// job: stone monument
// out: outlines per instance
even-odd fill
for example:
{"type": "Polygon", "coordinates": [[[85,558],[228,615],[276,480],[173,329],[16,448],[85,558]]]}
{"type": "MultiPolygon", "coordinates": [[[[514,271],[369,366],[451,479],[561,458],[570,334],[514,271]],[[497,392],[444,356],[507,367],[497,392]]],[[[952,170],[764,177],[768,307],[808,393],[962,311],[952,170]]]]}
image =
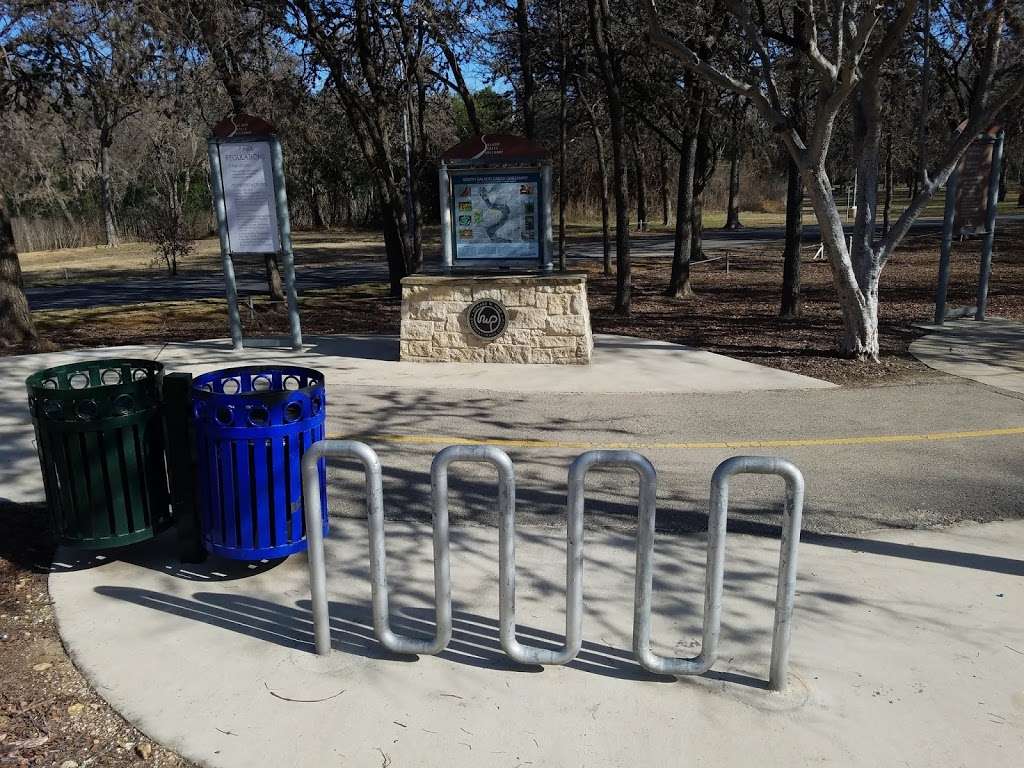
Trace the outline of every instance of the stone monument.
{"type": "Polygon", "coordinates": [[[402,360],[419,362],[590,363],[593,347],[584,273],[553,273],[551,265],[551,166],[542,147],[521,137],[506,135],[471,136],[443,153],[439,174],[442,227],[442,273],[414,275],[403,279],[400,355],[402,360]]]}

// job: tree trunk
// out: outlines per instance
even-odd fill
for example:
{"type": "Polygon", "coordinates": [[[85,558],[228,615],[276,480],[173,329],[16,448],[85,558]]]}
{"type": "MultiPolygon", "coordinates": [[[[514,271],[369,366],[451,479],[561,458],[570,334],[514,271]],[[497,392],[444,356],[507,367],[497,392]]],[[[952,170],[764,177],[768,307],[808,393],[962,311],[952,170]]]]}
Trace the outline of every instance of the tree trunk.
{"type": "Polygon", "coordinates": [[[566,208],[567,196],[565,187],[566,179],[566,132],[567,110],[567,61],[563,20],[563,9],[561,0],[558,2],[558,30],[559,62],[558,78],[559,94],[559,156],[558,179],[558,214],[559,218],[558,251],[559,269],[563,272],[567,270],[565,248],[566,226],[566,208]]]}
{"type": "Polygon", "coordinates": [[[1024,207],[1024,158],[1021,158],[1018,167],[1018,197],[1016,207],[1024,207]]]}
{"type": "Polygon", "coordinates": [[[690,262],[693,216],[693,198],[697,145],[697,130],[687,126],[682,139],[679,166],[674,248],[670,283],[665,295],[672,297],[691,296],[693,292],[690,282],[690,262]]]}
{"type": "Polygon", "coordinates": [[[670,169],[666,150],[664,142],[659,142],[659,149],[660,191],[662,215],[662,222],[663,226],[668,226],[670,218],[670,197],[669,193],[670,169]]]}
{"type": "Polygon", "coordinates": [[[588,0],[588,11],[590,32],[606,93],[611,130],[613,158],[613,178],[616,218],[616,292],[615,313],[628,316],[631,309],[631,279],[629,218],[629,197],[627,171],[625,113],[621,95],[621,85],[624,80],[620,61],[614,60],[609,50],[607,31],[611,18],[611,11],[607,0],[588,0]]]}
{"type": "Polygon", "coordinates": [[[309,185],[309,197],[311,216],[311,221],[313,229],[324,229],[325,225],[322,213],[320,199],[320,194],[318,185],[314,182],[309,185]]]}
{"type": "Polygon", "coordinates": [[[738,147],[734,145],[730,162],[730,166],[727,213],[727,218],[724,229],[729,230],[740,230],[743,226],[740,220],[740,201],[739,197],[740,185],[740,164],[741,152],[738,147]]]}
{"type": "Polygon", "coordinates": [[[787,156],[787,191],[786,204],[784,262],[782,297],[780,316],[784,319],[794,319],[800,317],[802,312],[801,287],[801,258],[803,187],[798,167],[792,158],[787,156]]]}
{"type": "Polygon", "coordinates": [[[268,287],[268,294],[271,301],[284,301],[285,298],[283,289],[283,285],[276,253],[265,253],[264,260],[265,271],[268,287]]]}
{"type": "Polygon", "coordinates": [[[596,122],[592,121],[591,126],[596,149],[600,186],[603,258],[603,274],[609,277],[612,273],[611,262],[611,240],[609,216],[609,197],[606,152],[600,132],[596,122]]]}
{"type": "MultiPolygon", "coordinates": [[[[878,272],[869,270],[860,283],[855,272],[854,261],[847,248],[842,219],[831,193],[831,184],[823,170],[808,168],[802,175],[814,209],[821,233],[822,243],[829,261],[839,301],[842,320],[842,331],[837,345],[841,356],[862,361],[878,361],[878,272]]],[[[858,212],[858,218],[866,214],[858,212]]],[[[854,247],[858,244],[855,236],[854,247]]]]}
{"type": "Polygon", "coordinates": [[[532,141],[536,134],[536,121],[534,107],[534,99],[535,85],[533,76],[529,22],[529,0],[516,0],[514,12],[518,41],[521,84],[521,110],[523,118],[526,138],[532,141]]]}
{"type": "Polygon", "coordinates": [[[702,116],[697,134],[697,143],[694,167],[694,187],[692,199],[692,224],[690,262],[702,261],[705,257],[703,250],[703,206],[705,189],[714,172],[715,158],[715,151],[711,145],[710,123],[702,109],[702,116]]]}
{"type": "Polygon", "coordinates": [[[111,130],[105,126],[100,130],[100,171],[99,178],[101,205],[104,220],[106,243],[109,248],[118,245],[118,241],[113,208],[113,195],[111,187],[111,170],[110,149],[113,139],[111,130]]]}
{"type": "Polygon", "coordinates": [[[888,134],[886,142],[886,154],[884,178],[884,191],[882,231],[881,235],[884,239],[890,229],[893,189],[893,155],[892,138],[893,134],[891,130],[888,134]]]}
{"type": "Polygon", "coordinates": [[[646,231],[647,223],[647,193],[643,157],[639,133],[634,125],[632,140],[634,167],[635,186],[637,198],[637,224],[636,228],[638,232],[646,231]]]}
{"type": "Polygon", "coordinates": [[[25,344],[34,349],[38,342],[38,336],[24,291],[20,266],[11,223],[4,209],[0,206],[0,346],[16,346],[25,344]]]}

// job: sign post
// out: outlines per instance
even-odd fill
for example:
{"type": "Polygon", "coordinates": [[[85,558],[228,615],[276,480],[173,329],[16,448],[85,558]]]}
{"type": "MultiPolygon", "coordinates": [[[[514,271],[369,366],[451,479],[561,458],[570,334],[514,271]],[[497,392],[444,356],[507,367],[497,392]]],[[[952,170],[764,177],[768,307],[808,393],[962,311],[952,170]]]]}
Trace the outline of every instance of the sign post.
{"type": "Polygon", "coordinates": [[[984,320],[991,272],[991,262],[998,208],[998,197],[1004,137],[1004,131],[996,125],[974,139],[947,181],[944,212],[943,233],[936,290],[934,323],[941,326],[947,318],[974,315],[974,320],[984,320]],[[946,306],[950,269],[951,250],[954,231],[975,231],[980,225],[984,225],[976,307],[947,312],[946,306]]]}
{"type": "Polygon", "coordinates": [[[242,350],[243,342],[233,262],[233,255],[264,255],[271,253],[280,255],[283,268],[292,349],[301,350],[302,340],[295,282],[294,261],[281,146],[269,123],[259,118],[246,115],[233,115],[219,122],[208,140],[208,148],[215,208],[225,277],[230,333],[234,350],[242,350]]]}

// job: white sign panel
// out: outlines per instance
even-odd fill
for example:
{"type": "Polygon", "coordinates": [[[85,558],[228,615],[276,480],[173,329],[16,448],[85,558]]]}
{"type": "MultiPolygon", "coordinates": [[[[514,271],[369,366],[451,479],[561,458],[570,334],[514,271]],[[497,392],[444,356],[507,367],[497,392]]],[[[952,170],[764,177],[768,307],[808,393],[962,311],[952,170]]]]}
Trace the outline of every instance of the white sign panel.
{"type": "Polygon", "coordinates": [[[518,173],[490,171],[486,172],[452,174],[452,201],[456,260],[511,259],[539,259],[541,246],[539,234],[540,173],[535,172],[518,173]]]}
{"type": "Polygon", "coordinates": [[[230,250],[234,253],[271,253],[281,250],[276,211],[270,143],[265,141],[233,142],[221,144],[219,150],[230,250]]]}

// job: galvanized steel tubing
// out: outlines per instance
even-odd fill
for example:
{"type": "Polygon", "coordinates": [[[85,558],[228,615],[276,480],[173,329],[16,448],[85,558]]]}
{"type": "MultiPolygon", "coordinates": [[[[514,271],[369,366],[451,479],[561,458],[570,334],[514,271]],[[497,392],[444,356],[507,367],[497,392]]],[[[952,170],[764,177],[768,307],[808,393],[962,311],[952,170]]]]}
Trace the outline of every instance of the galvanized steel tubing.
{"type": "Polygon", "coordinates": [[[329,619],[322,534],[312,521],[320,519],[320,476],[316,470],[318,460],[327,456],[355,458],[364,465],[370,529],[371,581],[375,633],[384,647],[393,652],[435,654],[446,648],[452,633],[449,550],[448,469],[455,462],[485,463],[494,466],[498,473],[499,541],[499,604],[501,646],[508,656],[519,663],[561,665],[574,660],[582,646],[583,586],[583,544],[586,476],[594,467],[620,467],[634,470],[639,478],[639,525],[637,534],[633,648],[636,659],[649,671],[676,676],[702,674],[714,667],[720,637],[729,479],[736,474],[774,474],[786,479],[786,495],[774,623],[769,688],[781,691],[786,685],[804,486],[801,472],[787,460],[768,457],[732,457],[718,466],[712,479],[708,537],[704,615],[701,653],[691,658],[658,657],[650,648],[657,474],[650,462],[637,452],[621,450],[593,450],[580,455],[570,466],[567,531],[565,644],[556,649],[525,645],[516,640],[515,471],[508,454],[491,446],[451,446],[436,454],[431,469],[436,633],[430,641],[404,637],[394,634],[389,625],[381,468],[376,454],[367,445],[354,441],[324,441],[312,446],[303,459],[303,478],[309,534],[309,567],[317,653],[326,654],[330,651],[329,619]]]}

